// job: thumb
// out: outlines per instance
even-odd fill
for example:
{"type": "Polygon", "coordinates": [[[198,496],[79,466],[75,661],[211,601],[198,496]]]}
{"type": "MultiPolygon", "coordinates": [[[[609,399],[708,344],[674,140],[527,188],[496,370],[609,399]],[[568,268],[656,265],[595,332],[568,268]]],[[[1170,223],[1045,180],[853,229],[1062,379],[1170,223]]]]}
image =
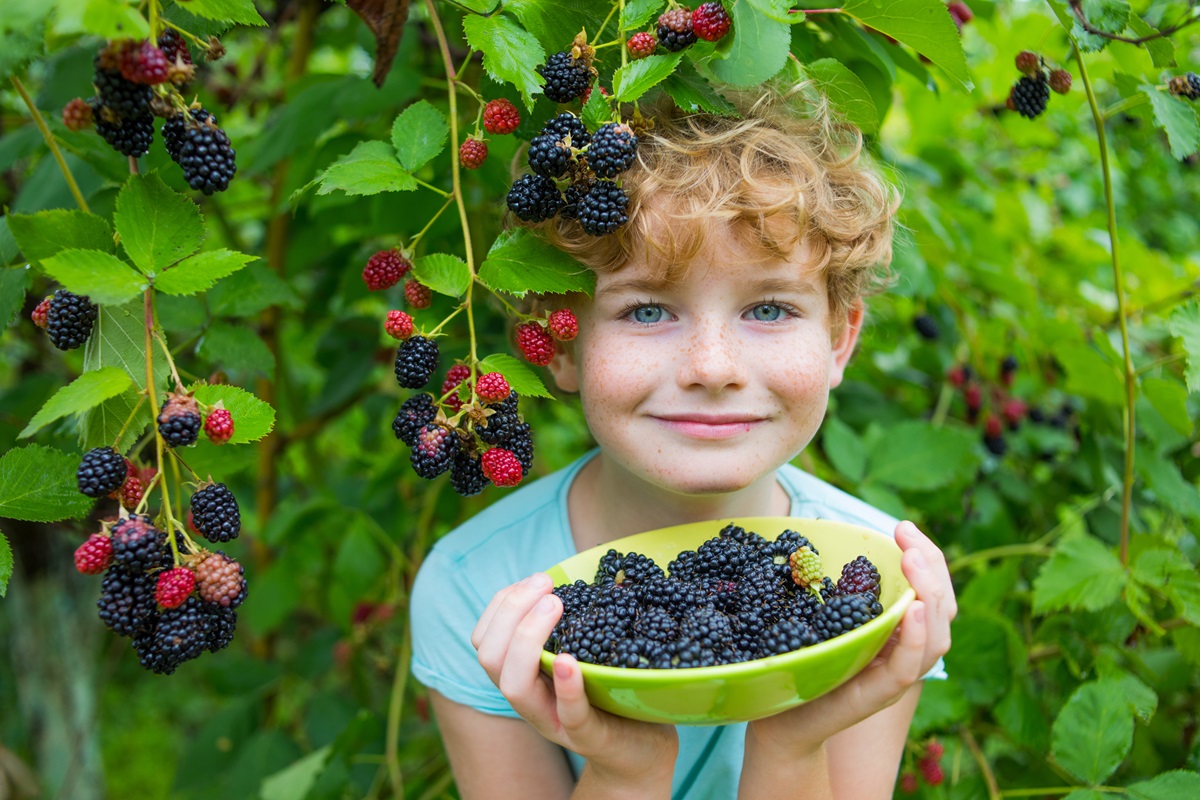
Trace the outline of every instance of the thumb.
{"type": "Polygon", "coordinates": [[[568,654],[558,654],[553,665],[553,674],[558,718],[566,733],[573,736],[585,729],[594,719],[595,713],[585,694],[582,674],[578,663],[574,657],[568,654]]]}

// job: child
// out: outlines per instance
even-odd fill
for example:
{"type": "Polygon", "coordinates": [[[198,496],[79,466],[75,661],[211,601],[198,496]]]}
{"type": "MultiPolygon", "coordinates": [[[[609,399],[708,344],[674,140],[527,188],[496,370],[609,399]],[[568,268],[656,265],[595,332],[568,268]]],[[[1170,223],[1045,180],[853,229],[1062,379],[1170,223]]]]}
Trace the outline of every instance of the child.
{"type": "Polygon", "coordinates": [[[438,542],[420,570],[411,598],[414,676],[428,687],[461,797],[470,798],[890,798],[923,677],[940,677],[956,601],[942,552],[909,522],[902,523],[788,464],[813,438],[825,414],[829,391],[840,383],[863,324],[863,296],[891,257],[892,221],[899,199],[862,156],[859,132],[835,122],[819,97],[802,116],[791,105],[807,91],[800,86],[787,93],[770,93],[737,118],[659,111],[622,183],[631,197],[628,224],[615,235],[594,238],[561,217],[543,226],[547,239],[597,272],[594,296],[566,298],[579,320],[579,335],[561,348],[549,368],[560,390],[577,394],[598,447],[571,465],[508,495],[438,542]],[[557,655],[552,681],[538,670],[541,649],[563,610],[544,569],[573,554],[630,534],[676,524],[758,515],[819,517],[861,524],[892,534],[903,551],[903,570],[917,594],[890,646],[877,661],[839,689],[799,707],[749,724],[709,727],[658,725],[632,721],[590,707],[574,657],[557,655]]]}

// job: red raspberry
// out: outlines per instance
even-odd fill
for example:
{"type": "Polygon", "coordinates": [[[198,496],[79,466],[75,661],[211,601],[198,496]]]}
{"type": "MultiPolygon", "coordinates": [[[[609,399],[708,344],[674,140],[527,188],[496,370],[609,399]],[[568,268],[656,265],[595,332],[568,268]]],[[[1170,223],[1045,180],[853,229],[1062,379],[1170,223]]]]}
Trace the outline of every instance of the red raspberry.
{"type": "Polygon", "coordinates": [[[431,305],[432,299],[432,294],[431,290],[415,280],[410,279],[406,283],[404,291],[408,303],[415,309],[426,309],[431,305]]]}
{"type": "Polygon", "coordinates": [[[128,42],[121,49],[118,55],[118,67],[124,78],[134,83],[154,85],[162,83],[168,80],[169,63],[163,51],[147,39],[140,42],[128,42]]]}
{"type": "MultiPolygon", "coordinates": [[[[585,105],[590,97],[593,87],[589,85],[581,97],[582,104],[585,105]]],[[[604,87],[600,86],[600,91],[603,96],[607,97],[611,96],[610,92],[604,87]]]]}
{"type": "Polygon", "coordinates": [[[230,412],[223,408],[216,408],[209,413],[205,420],[204,430],[208,438],[215,444],[219,445],[228,442],[232,437],[234,430],[234,423],[230,412]]]}
{"type": "Polygon", "coordinates": [[[963,25],[974,19],[974,14],[970,8],[965,3],[960,0],[955,0],[948,4],[947,8],[954,22],[960,33],[963,25]]]}
{"type": "Polygon", "coordinates": [[[515,486],[520,482],[523,476],[523,471],[520,463],[514,453],[502,448],[494,447],[481,454],[481,466],[484,476],[491,480],[493,484],[499,487],[515,486]]]}
{"type": "Polygon", "coordinates": [[[940,765],[937,761],[929,759],[923,759],[918,762],[918,766],[926,783],[932,786],[940,785],[944,780],[944,773],[940,765]]]}
{"type": "Polygon", "coordinates": [[[547,321],[550,334],[559,341],[570,341],[578,335],[578,320],[570,309],[559,309],[550,314],[547,321]]]}
{"type": "Polygon", "coordinates": [[[919,786],[916,774],[911,772],[905,772],[900,776],[899,786],[902,792],[908,794],[912,794],[916,792],[919,786]]]}
{"type": "Polygon", "coordinates": [[[1051,89],[1057,93],[1062,94],[1066,94],[1070,91],[1072,84],[1072,78],[1070,73],[1065,70],[1059,69],[1051,72],[1048,81],[1051,89]]]}
{"type": "Polygon", "coordinates": [[[80,98],[73,98],[64,108],[62,114],[62,121],[69,130],[76,131],[91,127],[94,122],[92,106],[86,101],[80,98]]]}
{"type": "Polygon", "coordinates": [[[411,263],[394,249],[378,251],[370,257],[362,273],[363,279],[370,291],[378,291],[397,285],[411,269],[411,263]]]}
{"type": "Polygon", "coordinates": [[[499,403],[507,399],[511,392],[511,388],[503,375],[497,371],[483,375],[478,378],[476,384],[476,392],[482,401],[488,403],[499,403]]]}
{"type": "Polygon", "coordinates": [[[925,757],[938,762],[942,757],[944,753],[944,747],[941,742],[936,739],[932,739],[927,743],[925,750],[925,757]]]}
{"type": "Polygon", "coordinates": [[[653,54],[657,48],[658,42],[656,37],[653,33],[645,32],[639,32],[630,37],[627,41],[626,45],[630,55],[635,60],[647,57],[653,54]]]}
{"type": "Polygon", "coordinates": [[[158,578],[155,593],[155,598],[159,605],[165,608],[176,608],[184,603],[195,587],[196,579],[194,573],[185,567],[177,567],[161,573],[158,578]]]}
{"type": "Polygon", "coordinates": [[[134,510],[141,501],[144,495],[144,488],[140,480],[137,475],[130,475],[127,478],[120,491],[120,502],[122,507],[128,510],[134,510]]]}
{"type": "Polygon", "coordinates": [[[1028,411],[1028,407],[1022,400],[1015,398],[1011,398],[1003,404],[1001,411],[1010,429],[1014,430],[1017,429],[1021,421],[1026,415],[1028,411]]]}
{"type": "Polygon", "coordinates": [[[459,157],[461,166],[467,169],[478,169],[485,162],[488,152],[487,143],[482,140],[471,138],[467,138],[460,147],[459,157]]]}
{"type": "Polygon", "coordinates": [[[483,122],[486,132],[502,135],[512,133],[519,126],[521,119],[519,110],[508,100],[504,98],[499,98],[490,101],[486,104],[483,115],[483,122]]]}
{"type": "Polygon", "coordinates": [[[76,550],[74,556],[76,569],[82,574],[95,575],[103,573],[113,562],[113,550],[111,537],[98,533],[94,533],[82,544],[76,550]]]}
{"type": "Polygon", "coordinates": [[[730,28],[731,19],[728,13],[720,2],[707,2],[697,7],[692,13],[693,29],[698,38],[714,42],[724,37],[730,28]]]}
{"type": "Polygon", "coordinates": [[[525,358],[530,362],[539,366],[547,366],[554,357],[556,350],[554,341],[544,328],[538,322],[528,322],[517,325],[516,334],[518,347],[525,358]]]}
{"type": "Polygon", "coordinates": [[[982,405],[982,390],[978,383],[970,383],[965,390],[965,397],[968,409],[976,412],[982,405]]]}
{"type": "Polygon", "coordinates": [[[389,310],[387,314],[385,325],[385,329],[389,336],[395,339],[402,340],[406,339],[411,336],[414,330],[414,325],[412,317],[405,312],[398,310],[389,310]]]}
{"type": "Polygon", "coordinates": [[[1031,51],[1025,50],[1018,53],[1015,59],[1016,68],[1021,72],[1027,75],[1032,75],[1039,71],[1040,67],[1040,60],[1038,55],[1031,51]]]}
{"type": "Polygon", "coordinates": [[[47,329],[48,323],[47,316],[52,297],[46,297],[35,309],[31,315],[32,321],[39,327],[43,329],[47,329]]]}

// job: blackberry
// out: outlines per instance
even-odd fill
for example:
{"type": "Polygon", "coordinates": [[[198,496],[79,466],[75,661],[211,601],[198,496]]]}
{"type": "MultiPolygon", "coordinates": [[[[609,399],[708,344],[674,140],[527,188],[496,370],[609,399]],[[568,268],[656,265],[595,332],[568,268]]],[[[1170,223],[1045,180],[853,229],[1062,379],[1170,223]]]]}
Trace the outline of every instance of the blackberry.
{"type": "Polygon", "coordinates": [[[822,642],[859,627],[879,615],[882,609],[875,596],[870,593],[864,593],[831,597],[824,605],[817,609],[813,616],[812,627],[822,642]]]}
{"type": "Polygon", "coordinates": [[[927,314],[920,314],[913,318],[913,326],[917,333],[925,340],[934,341],[938,339],[940,334],[939,328],[934,318],[927,314]]]}
{"type": "Polygon", "coordinates": [[[216,123],[216,118],[206,111],[202,118],[199,110],[190,113],[191,121],[182,119],[188,115],[180,114],[164,123],[164,138],[166,126],[175,123],[173,131],[177,144],[167,149],[171,157],[182,169],[184,178],[190,187],[207,195],[227,189],[236,172],[236,154],[227,135],[216,123]]]}
{"type": "Polygon", "coordinates": [[[590,84],[591,75],[587,67],[581,60],[573,58],[570,51],[563,51],[551,55],[546,64],[538,66],[535,70],[544,78],[545,84],[542,92],[549,99],[557,103],[566,103],[580,97],[590,84]]]}
{"type": "Polygon", "coordinates": [[[164,611],[158,618],[152,629],[134,638],[134,648],[143,667],[158,674],[172,674],[178,666],[201,655],[209,643],[210,615],[197,597],[190,597],[180,607],[164,611]]]}
{"type": "Polygon", "coordinates": [[[224,543],[236,538],[240,532],[240,509],[235,497],[223,482],[203,486],[191,496],[191,509],[195,526],[208,541],[215,543],[224,543]]]}
{"type": "Polygon", "coordinates": [[[703,647],[697,642],[682,642],[677,645],[672,655],[672,664],[677,668],[682,669],[715,666],[723,663],[715,651],[703,647]]]}
{"type": "Polygon", "coordinates": [[[433,479],[450,469],[455,455],[459,449],[459,440],[454,431],[432,423],[425,426],[418,434],[410,456],[410,461],[415,472],[422,478],[433,479]]]}
{"type": "Polygon", "coordinates": [[[565,141],[569,136],[571,148],[579,149],[587,147],[591,141],[591,136],[580,118],[571,112],[564,112],[554,117],[547,122],[539,133],[539,136],[552,136],[561,141],[565,141]]]}
{"type": "Polygon", "coordinates": [[[148,154],[153,140],[154,127],[152,115],[148,114],[131,117],[120,117],[114,122],[108,121],[102,111],[94,115],[96,131],[114,150],[125,156],[139,157],[148,154]]]}
{"type": "Polygon", "coordinates": [[[640,608],[644,611],[654,608],[665,610],[675,617],[680,616],[690,610],[704,604],[707,599],[705,594],[697,585],[670,577],[650,577],[633,585],[634,596],[640,608]]]}
{"type": "Polygon", "coordinates": [[[1041,70],[1041,60],[1037,53],[1027,50],[1023,50],[1018,53],[1015,58],[1015,66],[1021,72],[1027,75],[1033,75],[1041,70]]]}
{"type": "Polygon", "coordinates": [[[162,50],[148,39],[140,42],[129,41],[121,49],[117,57],[119,70],[127,80],[141,84],[153,85],[165,82],[168,77],[169,65],[168,60],[162,50]]]}
{"type": "Polygon", "coordinates": [[[205,648],[214,653],[226,647],[232,642],[236,627],[238,615],[236,610],[231,607],[224,607],[204,604],[209,616],[209,621],[205,641],[205,648]]]}
{"type": "Polygon", "coordinates": [[[512,400],[517,395],[514,391],[504,403],[484,405],[486,409],[491,409],[494,413],[487,417],[485,426],[476,426],[474,430],[481,441],[494,446],[507,446],[517,435],[522,424],[517,409],[517,403],[512,400]]]}
{"type": "MultiPolygon", "coordinates": [[[[113,114],[122,119],[150,117],[150,103],[153,96],[153,91],[150,86],[135,83],[124,78],[118,69],[111,69],[100,66],[101,55],[97,54],[95,61],[95,69],[93,83],[97,93],[98,105],[110,110],[113,114]]],[[[95,118],[101,118],[98,113],[95,118]]]]}
{"type": "Polygon", "coordinates": [[[190,108],[187,114],[179,113],[168,118],[163,124],[161,130],[165,147],[172,160],[178,163],[185,138],[185,132],[189,114],[193,123],[206,123],[212,116],[208,111],[202,108],[190,108]]]}
{"type": "Polygon", "coordinates": [[[208,555],[201,560],[194,560],[194,571],[196,575],[196,592],[206,605],[233,609],[237,607],[245,600],[248,593],[248,585],[244,575],[244,568],[239,562],[226,556],[222,550],[208,555]]]}
{"type": "Polygon", "coordinates": [[[698,560],[696,566],[696,576],[706,576],[731,581],[740,578],[743,568],[749,564],[752,556],[752,549],[732,539],[717,537],[706,541],[697,548],[698,560]]]}
{"type": "Polygon", "coordinates": [[[860,555],[851,562],[843,566],[841,575],[837,582],[837,592],[843,595],[870,592],[876,596],[880,596],[880,576],[876,567],[864,556],[860,555]]]}
{"type": "Polygon", "coordinates": [[[1017,81],[1012,88],[1010,96],[1014,110],[1026,118],[1031,119],[1038,117],[1046,110],[1050,93],[1050,88],[1042,74],[1035,76],[1024,76],[1017,81]]]}
{"type": "Polygon", "coordinates": [[[623,123],[610,122],[600,127],[593,137],[587,152],[588,163],[595,175],[600,178],[614,178],[629,168],[636,158],[638,139],[629,126],[623,123]]]}
{"type": "Polygon", "coordinates": [[[167,60],[172,64],[178,62],[187,65],[193,64],[190,49],[181,35],[175,29],[166,29],[159,37],[157,41],[158,46],[167,60]]]}
{"type": "Polygon", "coordinates": [[[781,621],[770,628],[764,635],[756,653],[761,656],[766,656],[782,654],[817,644],[822,640],[814,628],[806,622],[788,619],[781,621]]]}
{"type": "Polygon", "coordinates": [[[611,654],[617,642],[624,635],[586,618],[582,618],[564,627],[558,638],[559,651],[573,655],[579,662],[606,665],[611,659],[611,654]]]}
{"type": "Polygon", "coordinates": [[[724,37],[731,25],[731,18],[721,2],[705,2],[692,12],[693,29],[697,36],[707,41],[717,41],[724,37]]]}
{"type": "Polygon", "coordinates": [[[618,584],[623,586],[634,585],[648,579],[665,577],[663,570],[655,564],[653,560],[641,554],[633,553],[622,555],[611,549],[608,554],[601,559],[599,568],[594,580],[597,585],[611,585],[618,584]]]}
{"type": "Polygon", "coordinates": [[[166,544],[166,534],[154,527],[149,517],[133,515],[119,521],[112,529],[112,541],[114,562],[125,570],[132,572],[140,572],[163,565],[163,556],[166,544]]]}
{"type": "Polygon", "coordinates": [[[563,604],[563,618],[574,617],[582,613],[591,606],[597,593],[596,587],[581,580],[577,580],[572,584],[565,584],[555,587],[552,593],[559,597],[563,604]]]}
{"type": "Polygon", "coordinates": [[[88,539],[75,550],[74,559],[77,571],[83,574],[95,575],[101,574],[109,568],[113,561],[113,554],[111,537],[102,533],[92,533],[88,539]]]}
{"type": "Polygon", "coordinates": [[[144,629],[156,616],[155,577],[140,571],[126,569],[120,566],[113,566],[106,572],[101,584],[101,590],[97,605],[99,619],[117,635],[129,637],[144,629]]]}
{"type": "Polygon", "coordinates": [[[829,600],[837,595],[836,585],[830,577],[826,576],[821,579],[819,593],[822,603],[828,603],[829,600]]]}
{"type": "Polygon", "coordinates": [[[402,405],[392,423],[392,429],[397,439],[412,447],[418,432],[437,417],[437,411],[433,397],[427,393],[419,393],[407,399],[402,405]]]}
{"type": "Polygon", "coordinates": [[[76,295],[65,289],[60,289],[55,291],[46,312],[46,329],[51,342],[56,348],[64,351],[79,348],[89,338],[98,315],[98,307],[85,295],[76,295]]]}
{"type": "Polygon", "coordinates": [[[1200,76],[1193,72],[1189,72],[1184,75],[1172,77],[1168,82],[1168,86],[1170,93],[1180,96],[1188,100],[1194,101],[1200,98],[1200,76]]]}
{"type": "Polygon", "coordinates": [[[488,152],[488,148],[486,142],[469,136],[460,147],[459,156],[461,166],[467,169],[478,169],[485,162],[488,152]]]}
{"type": "Polygon", "coordinates": [[[459,495],[465,497],[476,495],[483,491],[491,482],[483,473],[481,459],[461,451],[455,455],[450,468],[450,484],[453,490],[459,495]]]}
{"type": "Polygon", "coordinates": [[[697,569],[699,561],[699,556],[696,551],[683,551],[668,564],[668,573],[670,577],[681,582],[695,579],[698,575],[697,569]]]}
{"type": "Polygon", "coordinates": [[[171,447],[182,447],[191,445],[197,441],[202,424],[197,403],[191,395],[170,394],[157,419],[159,433],[171,447]]]}
{"type": "Polygon", "coordinates": [[[421,389],[428,383],[429,379],[438,366],[439,358],[439,349],[435,341],[422,336],[413,336],[401,343],[397,351],[394,369],[396,380],[401,387],[411,389],[421,389]]]}
{"type": "Polygon", "coordinates": [[[615,667],[645,669],[652,668],[661,668],[661,665],[669,664],[669,652],[663,643],[652,640],[645,637],[635,636],[636,637],[619,640],[614,646],[611,658],[610,665],[615,667]]]}
{"type": "Polygon", "coordinates": [[[572,148],[561,139],[552,133],[537,135],[531,142],[528,152],[529,165],[533,172],[547,178],[560,178],[565,174],[572,160],[572,148]]]}
{"type": "Polygon", "coordinates": [[[599,179],[577,204],[578,220],[584,231],[594,236],[600,236],[613,233],[628,221],[627,211],[629,199],[624,190],[611,181],[599,179]]]}
{"type": "Polygon", "coordinates": [[[111,447],[107,446],[93,449],[84,454],[76,473],[77,485],[80,492],[88,497],[99,498],[121,488],[127,476],[127,466],[124,458],[111,447]]]}
{"type": "Polygon", "coordinates": [[[532,469],[534,454],[534,445],[530,425],[521,421],[514,428],[514,432],[507,442],[506,446],[516,457],[522,468],[523,477],[529,475],[532,469]]]}
{"type": "Polygon", "coordinates": [[[490,133],[501,135],[509,134],[515,131],[519,125],[521,118],[519,110],[508,100],[504,98],[498,98],[490,101],[486,104],[483,114],[483,122],[485,130],[490,133]]]}
{"type": "Polygon", "coordinates": [[[526,360],[533,364],[540,366],[547,366],[552,362],[556,352],[556,347],[553,337],[539,321],[529,321],[517,325],[515,331],[517,346],[526,360]]]}
{"type": "Polygon", "coordinates": [[[1006,454],[1008,447],[1007,440],[1001,435],[996,435],[984,434],[983,441],[986,449],[994,456],[1000,457],[1006,454]]]}
{"type": "Polygon", "coordinates": [[[647,32],[639,32],[632,35],[626,42],[626,47],[632,59],[637,60],[647,57],[653,54],[657,48],[658,42],[654,34],[647,32]]]}
{"type": "Polygon", "coordinates": [[[530,174],[516,180],[506,195],[506,205],[518,218],[526,222],[541,222],[552,218],[563,205],[563,198],[553,180],[542,175],[530,174]]]}
{"type": "Polygon", "coordinates": [[[792,579],[796,585],[809,590],[820,583],[823,575],[822,565],[819,557],[809,546],[801,546],[789,556],[792,579]]]}
{"type": "Polygon", "coordinates": [[[694,610],[684,616],[680,623],[680,638],[685,641],[697,643],[704,649],[717,651],[731,643],[734,637],[733,624],[729,617],[714,607],[703,607],[694,610]]]}
{"type": "Polygon", "coordinates": [[[725,539],[730,539],[744,545],[750,546],[760,550],[769,544],[763,537],[756,533],[747,531],[740,526],[731,523],[723,528],[718,532],[718,537],[725,539]]]}
{"type": "Polygon", "coordinates": [[[671,52],[678,52],[697,42],[697,37],[694,31],[691,11],[685,8],[677,8],[666,12],[658,18],[656,31],[659,42],[665,49],[671,52]]]}
{"type": "Polygon", "coordinates": [[[656,642],[667,643],[677,640],[680,634],[680,625],[673,615],[664,608],[652,607],[641,612],[635,620],[632,628],[634,633],[656,642]]]}

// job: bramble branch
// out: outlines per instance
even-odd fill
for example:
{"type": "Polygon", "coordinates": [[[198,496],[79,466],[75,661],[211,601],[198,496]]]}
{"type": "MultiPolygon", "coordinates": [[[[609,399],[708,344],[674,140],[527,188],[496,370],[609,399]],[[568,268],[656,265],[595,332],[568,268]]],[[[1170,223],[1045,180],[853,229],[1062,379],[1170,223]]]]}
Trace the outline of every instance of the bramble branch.
{"type": "Polygon", "coordinates": [[[1082,28],[1087,32],[1093,35],[1110,40],[1123,42],[1137,45],[1158,39],[1165,38],[1178,31],[1198,21],[1200,17],[1192,15],[1195,3],[1189,3],[1188,9],[1185,15],[1190,18],[1173,26],[1144,37],[1132,38],[1106,32],[1095,27],[1088,21],[1082,8],[1082,0],[1071,0],[1070,4],[1076,18],[1082,28]]]}

